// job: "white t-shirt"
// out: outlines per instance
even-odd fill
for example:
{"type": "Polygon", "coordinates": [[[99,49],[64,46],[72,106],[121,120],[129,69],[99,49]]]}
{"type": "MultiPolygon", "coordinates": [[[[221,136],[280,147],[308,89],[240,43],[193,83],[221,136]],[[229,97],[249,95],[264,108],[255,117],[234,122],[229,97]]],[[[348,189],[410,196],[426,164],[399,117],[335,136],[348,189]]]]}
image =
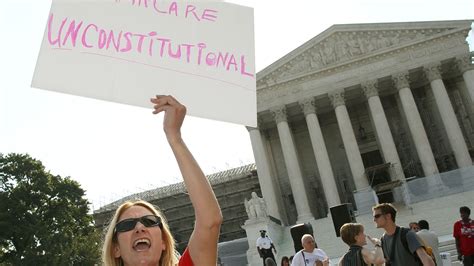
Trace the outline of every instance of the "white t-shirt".
{"type": "Polygon", "coordinates": [[[329,257],[327,255],[323,250],[316,248],[310,253],[302,250],[296,253],[294,257],[291,265],[294,266],[313,266],[314,264],[317,260],[321,261],[329,257]],[[303,255],[303,251],[304,253],[304,258],[303,255]],[[306,264],[305,262],[306,259],[306,264]]]}
{"type": "Polygon", "coordinates": [[[256,242],[256,246],[261,249],[269,249],[271,248],[272,240],[267,236],[265,237],[259,237],[256,242]]]}
{"type": "Polygon", "coordinates": [[[431,247],[435,257],[437,265],[442,265],[442,263],[439,251],[439,240],[437,234],[432,231],[429,231],[425,229],[423,229],[416,233],[426,244],[427,245],[431,247]]]}

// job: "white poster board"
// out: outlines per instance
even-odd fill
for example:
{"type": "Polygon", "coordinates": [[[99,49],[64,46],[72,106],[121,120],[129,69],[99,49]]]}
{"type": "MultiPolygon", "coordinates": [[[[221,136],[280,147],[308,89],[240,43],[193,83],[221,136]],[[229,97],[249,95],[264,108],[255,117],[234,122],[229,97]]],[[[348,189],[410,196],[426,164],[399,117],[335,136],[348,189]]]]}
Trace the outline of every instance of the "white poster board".
{"type": "Polygon", "coordinates": [[[256,81],[255,70],[253,9],[219,1],[215,2],[205,1],[194,2],[147,0],[55,0],[52,4],[33,78],[32,87],[127,104],[152,108],[149,99],[158,94],[172,94],[187,107],[190,115],[252,126],[256,126],[256,81]]]}

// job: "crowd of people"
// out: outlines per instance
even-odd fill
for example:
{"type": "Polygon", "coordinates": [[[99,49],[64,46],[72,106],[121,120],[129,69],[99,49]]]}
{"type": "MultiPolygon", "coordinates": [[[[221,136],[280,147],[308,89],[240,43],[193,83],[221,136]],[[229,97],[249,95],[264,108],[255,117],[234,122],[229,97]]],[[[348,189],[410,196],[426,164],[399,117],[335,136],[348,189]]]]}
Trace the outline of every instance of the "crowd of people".
{"type": "MultiPolygon", "coordinates": [[[[103,245],[102,256],[103,264],[107,266],[132,265],[188,266],[195,265],[209,266],[217,264],[217,246],[221,224],[223,219],[219,205],[211,186],[181,137],[181,129],[186,113],[186,108],[173,97],[158,95],[150,100],[154,109],[153,114],[164,113],[163,130],[183,176],[184,182],[193,206],[196,218],[193,231],[188,242],[188,246],[181,256],[175,249],[175,241],[164,216],[159,208],[145,201],[126,202],[118,207],[108,226],[103,245]]],[[[346,223],[340,229],[341,240],[349,247],[338,263],[342,266],[359,266],[373,264],[382,264],[394,266],[427,265],[432,266],[440,264],[438,235],[429,230],[429,223],[425,220],[410,223],[407,229],[396,224],[397,209],[390,203],[382,203],[373,207],[373,220],[377,228],[383,229],[384,233],[380,239],[366,235],[362,223],[346,223]],[[372,243],[373,248],[368,248],[368,240],[372,243]]],[[[461,219],[454,224],[453,235],[455,239],[459,259],[466,266],[474,266],[474,221],[470,219],[470,209],[464,205],[460,210],[461,219]]],[[[292,257],[282,256],[280,264],[284,266],[328,266],[330,262],[327,254],[317,246],[314,236],[306,233],[301,239],[302,248],[292,257]]],[[[266,236],[266,230],[260,230],[261,235],[257,240],[257,249],[264,265],[277,265],[274,255],[277,251],[270,237],[266,236]]]]}
{"type": "MultiPolygon", "coordinates": [[[[408,227],[399,226],[396,222],[397,209],[390,203],[382,203],[373,207],[373,220],[376,227],[384,230],[383,235],[379,238],[372,237],[365,234],[364,227],[361,223],[346,223],[340,229],[341,240],[348,246],[348,250],[338,261],[338,266],[390,265],[395,266],[428,265],[443,265],[439,250],[439,236],[430,229],[428,221],[409,222],[408,227]],[[366,244],[370,241],[371,245],[366,244]]],[[[459,260],[466,266],[473,266],[474,258],[474,221],[470,219],[470,209],[464,206],[459,209],[461,219],[454,224],[453,235],[456,245],[459,260]]],[[[305,234],[301,239],[303,248],[292,257],[282,256],[280,266],[329,266],[329,258],[325,252],[317,246],[313,235],[305,234]]],[[[265,256],[263,266],[276,265],[274,261],[270,262],[265,256]]]]}

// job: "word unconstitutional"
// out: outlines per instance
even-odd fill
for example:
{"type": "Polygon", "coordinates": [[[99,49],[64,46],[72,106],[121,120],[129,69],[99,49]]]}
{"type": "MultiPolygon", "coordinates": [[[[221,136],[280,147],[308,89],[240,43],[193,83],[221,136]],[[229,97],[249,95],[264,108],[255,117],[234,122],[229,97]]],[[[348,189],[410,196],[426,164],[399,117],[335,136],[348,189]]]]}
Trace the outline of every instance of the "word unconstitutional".
{"type": "Polygon", "coordinates": [[[230,72],[235,72],[243,76],[254,77],[253,72],[247,72],[246,65],[245,55],[236,55],[232,53],[223,51],[209,51],[207,44],[203,42],[193,43],[176,43],[169,38],[161,36],[155,31],[144,33],[131,32],[123,30],[105,29],[96,24],[79,21],[66,17],[55,23],[54,13],[50,13],[47,26],[47,35],[49,45],[54,48],[70,49],[77,48],[111,52],[117,54],[136,53],[153,57],[167,58],[175,60],[179,60],[200,66],[206,66],[224,70],[230,72]]]}

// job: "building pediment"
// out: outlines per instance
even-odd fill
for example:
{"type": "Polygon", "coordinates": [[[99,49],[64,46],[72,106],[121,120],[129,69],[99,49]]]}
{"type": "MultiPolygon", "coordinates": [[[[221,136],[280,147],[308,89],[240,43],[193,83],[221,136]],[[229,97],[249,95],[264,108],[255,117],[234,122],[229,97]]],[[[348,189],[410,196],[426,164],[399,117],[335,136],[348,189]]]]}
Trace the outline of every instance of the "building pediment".
{"type": "Polygon", "coordinates": [[[441,36],[461,31],[469,32],[472,21],[465,20],[463,21],[443,21],[421,22],[389,23],[359,24],[337,25],[332,26],[323,32],[258,73],[257,76],[257,87],[270,86],[295,77],[325,69],[345,64],[365,58],[403,48],[404,47],[434,39],[441,36]]]}

